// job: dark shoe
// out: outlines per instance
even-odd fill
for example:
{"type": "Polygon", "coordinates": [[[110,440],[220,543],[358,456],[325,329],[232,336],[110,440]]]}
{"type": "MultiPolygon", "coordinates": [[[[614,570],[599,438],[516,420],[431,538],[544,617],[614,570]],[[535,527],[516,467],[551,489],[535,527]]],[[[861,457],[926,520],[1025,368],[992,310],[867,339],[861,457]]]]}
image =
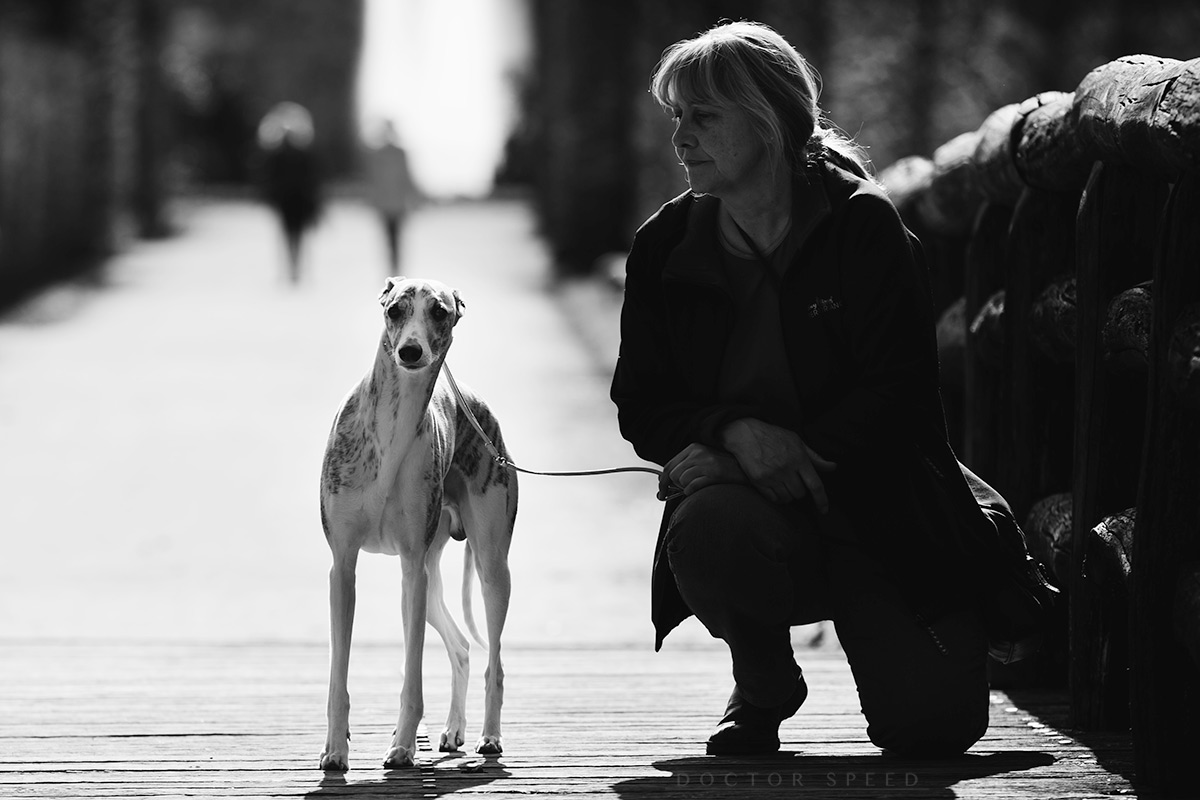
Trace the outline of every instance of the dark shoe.
{"type": "Polygon", "coordinates": [[[1006,501],[998,492],[959,462],[959,467],[986,522],[982,525],[971,525],[968,529],[978,532],[978,538],[972,537],[977,550],[986,566],[980,585],[990,587],[981,601],[981,612],[988,637],[989,655],[998,662],[1007,664],[1027,658],[1037,652],[1060,592],[1051,582],[1046,568],[1031,555],[1026,538],[1006,501]]]}
{"type": "Polygon", "coordinates": [[[1009,664],[1030,657],[1038,651],[1060,590],[1050,582],[1046,568],[1029,554],[1024,533],[1014,519],[986,508],[985,514],[993,524],[1005,557],[1003,561],[1005,580],[1001,581],[996,591],[983,601],[981,609],[989,640],[989,656],[1002,664],[1009,664]]]}
{"type": "Polygon", "coordinates": [[[736,685],[730,697],[725,714],[717,729],[707,741],[706,752],[710,755],[762,755],[778,752],[780,745],[778,730],[781,722],[795,715],[807,697],[808,691],[806,683],[801,673],[790,697],[780,705],[770,708],[763,708],[752,704],[743,697],[736,685]]]}

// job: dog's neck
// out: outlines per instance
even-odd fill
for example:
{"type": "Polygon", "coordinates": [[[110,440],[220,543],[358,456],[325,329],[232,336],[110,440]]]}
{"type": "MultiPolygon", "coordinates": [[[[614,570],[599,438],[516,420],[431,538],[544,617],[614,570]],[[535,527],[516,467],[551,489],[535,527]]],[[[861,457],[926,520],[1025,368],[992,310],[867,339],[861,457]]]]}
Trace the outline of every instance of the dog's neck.
{"type": "Polygon", "coordinates": [[[379,441],[401,446],[420,436],[425,426],[426,414],[444,359],[444,355],[423,370],[412,372],[400,368],[392,358],[390,342],[385,331],[381,339],[373,369],[367,384],[368,395],[375,401],[366,404],[375,415],[374,425],[379,441]]]}

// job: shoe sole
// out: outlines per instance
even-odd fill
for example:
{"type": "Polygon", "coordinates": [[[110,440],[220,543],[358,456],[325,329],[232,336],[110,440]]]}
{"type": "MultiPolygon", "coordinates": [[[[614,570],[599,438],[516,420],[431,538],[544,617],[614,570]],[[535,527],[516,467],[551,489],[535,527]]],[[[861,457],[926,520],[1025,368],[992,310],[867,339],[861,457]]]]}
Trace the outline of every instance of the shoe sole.
{"type": "Polygon", "coordinates": [[[706,743],[706,754],[716,756],[766,756],[773,755],[779,752],[781,744],[777,743],[772,747],[754,748],[728,748],[720,746],[715,746],[711,743],[706,743]]]}

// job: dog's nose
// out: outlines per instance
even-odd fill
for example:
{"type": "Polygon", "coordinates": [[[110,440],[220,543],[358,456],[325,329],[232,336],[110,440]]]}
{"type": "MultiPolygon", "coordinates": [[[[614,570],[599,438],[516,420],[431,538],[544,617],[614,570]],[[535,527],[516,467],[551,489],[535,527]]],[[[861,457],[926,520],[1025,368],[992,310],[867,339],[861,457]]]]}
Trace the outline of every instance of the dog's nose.
{"type": "Polygon", "coordinates": [[[422,348],[416,344],[406,344],[399,349],[398,354],[401,361],[406,364],[411,364],[416,362],[422,357],[422,348]]]}

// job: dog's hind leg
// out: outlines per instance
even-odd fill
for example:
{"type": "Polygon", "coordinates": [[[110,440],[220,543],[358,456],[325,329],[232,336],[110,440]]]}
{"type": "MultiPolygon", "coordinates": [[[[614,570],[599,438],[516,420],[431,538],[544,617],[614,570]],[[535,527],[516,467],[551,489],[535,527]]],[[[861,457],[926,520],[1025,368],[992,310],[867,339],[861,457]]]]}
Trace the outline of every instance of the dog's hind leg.
{"type": "Polygon", "coordinates": [[[485,701],[483,730],[475,749],[480,754],[497,754],[502,752],[501,716],[504,688],[504,675],[501,656],[501,640],[510,601],[511,587],[508,554],[515,514],[515,485],[511,494],[504,487],[494,486],[482,497],[475,498],[470,505],[470,519],[464,520],[472,543],[485,609],[488,644],[488,662],[485,674],[485,701]]]}
{"type": "Polygon", "coordinates": [[[327,740],[320,759],[321,769],[331,771],[348,771],[350,699],[348,689],[348,669],[356,595],[355,574],[358,552],[357,548],[334,548],[334,562],[329,575],[330,593],[331,644],[330,678],[327,708],[327,740]]]}
{"type": "MultiPolygon", "coordinates": [[[[452,618],[446,605],[439,561],[448,538],[443,529],[438,535],[427,559],[429,577],[428,600],[428,622],[440,635],[446,647],[451,669],[451,701],[446,726],[440,737],[439,752],[457,752],[465,742],[466,714],[466,698],[469,675],[469,642],[452,618]]],[[[442,525],[447,525],[447,519],[443,518],[442,525]]]]}

